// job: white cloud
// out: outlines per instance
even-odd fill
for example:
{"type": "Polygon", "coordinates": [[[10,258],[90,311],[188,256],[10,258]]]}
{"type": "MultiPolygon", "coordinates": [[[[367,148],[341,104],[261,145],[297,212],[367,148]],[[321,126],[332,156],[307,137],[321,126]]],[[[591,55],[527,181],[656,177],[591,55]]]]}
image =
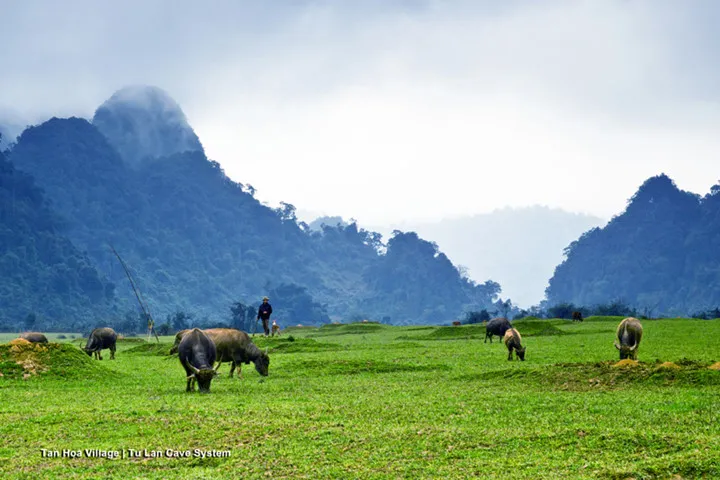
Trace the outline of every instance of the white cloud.
{"type": "Polygon", "coordinates": [[[386,2],[357,5],[330,3],[287,4],[274,8],[252,7],[253,3],[216,2],[209,6],[156,2],[142,5],[78,3],[86,14],[46,4],[45,14],[24,9],[0,38],[15,45],[9,69],[0,79],[0,103],[29,113],[88,115],[118,87],[135,83],[157,84],[180,102],[210,157],[220,162],[233,179],[255,185],[262,200],[291,202],[301,209],[353,217],[369,224],[487,212],[499,207],[542,204],[607,216],[618,213],[643,180],[662,171],[674,178],[680,187],[704,193],[717,177],[718,96],[709,86],[717,84],[714,21],[718,10],[713,3],[656,1],[557,1],[543,2],[428,2],[418,7],[386,2]]]}

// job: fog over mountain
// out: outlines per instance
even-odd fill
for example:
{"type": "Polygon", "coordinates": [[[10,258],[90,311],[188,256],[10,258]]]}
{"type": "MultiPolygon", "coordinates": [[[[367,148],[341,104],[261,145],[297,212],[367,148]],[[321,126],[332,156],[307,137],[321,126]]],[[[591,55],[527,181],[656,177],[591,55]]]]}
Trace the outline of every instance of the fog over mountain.
{"type": "Polygon", "coordinates": [[[178,103],[163,90],[154,86],[136,85],[123,88],[116,92],[96,110],[92,122],[110,141],[128,163],[136,164],[144,158],[166,156],[187,151],[204,151],[201,144],[178,103]]]}
{"type": "Polygon", "coordinates": [[[0,107],[0,150],[5,149],[11,143],[15,142],[17,138],[25,128],[29,122],[25,120],[17,113],[9,109],[0,107]]]}
{"type": "Polygon", "coordinates": [[[607,220],[595,216],[540,206],[521,208],[502,208],[486,214],[445,219],[436,222],[420,223],[401,223],[387,226],[371,226],[366,228],[382,233],[385,238],[395,229],[417,232],[421,237],[437,243],[441,251],[445,252],[453,263],[467,267],[470,278],[477,280],[491,278],[502,285],[502,298],[511,298],[514,304],[525,307],[536,304],[544,298],[544,292],[556,266],[563,261],[563,250],[583,233],[591,228],[604,225],[607,220]]]}

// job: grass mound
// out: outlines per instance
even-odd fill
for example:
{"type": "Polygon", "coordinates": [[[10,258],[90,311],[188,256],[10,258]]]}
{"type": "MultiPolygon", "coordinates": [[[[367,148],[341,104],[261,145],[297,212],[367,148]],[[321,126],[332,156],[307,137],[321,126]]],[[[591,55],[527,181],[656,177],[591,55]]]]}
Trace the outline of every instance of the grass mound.
{"type": "Polygon", "coordinates": [[[484,325],[476,324],[471,325],[442,327],[437,327],[421,337],[415,337],[419,339],[437,340],[460,339],[483,338],[485,337],[486,330],[484,325]]]}
{"type": "Polygon", "coordinates": [[[267,338],[263,337],[254,340],[254,343],[261,349],[269,348],[269,353],[290,353],[315,352],[339,350],[344,349],[341,345],[332,343],[320,342],[310,338],[296,338],[289,336],[283,337],[274,337],[267,338]]]}
{"type": "Polygon", "coordinates": [[[142,338],[138,337],[118,337],[117,342],[117,343],[130,344],[135,344],[146,343],[146,340],[142,338]]]}
{"type": "Polygon", "coordinates": [[[172,345],[168,343],[149,343],[142,341],[144,342],[126,350],[124,353],[138,355],[166,356],[169,355],[169,351],[172,345]]]}
{"type": "Polygon", "coordinates": [[[301,367],[302,374],[310,376],[339,375],[352,375],[364,373],[381,373],[404,372],[448,370],[451,368],[446,365],[440,364],[420,364],[367,360],[347,360],[336,359],[332,360],[315,360],[302,362],[301,367]]]}
{"type": "Polygon", "coordinates": [[[540,336],[549,336],[566,335],[569,333],[561,330],[557,327],[557,321],[547,320],[536,320],[522,321],[512,322],[513,327],[517,329],[523,337],[540,336]]]}
{"type": "Polygon", "coordinates": [[[312,337],[337,335],[356,334],[362,334],[376,332],[388,327],[382,324],[370,322],[365,323],[359,322],[361,323],[341,324],[332,324],[324,325],[318,329],[318,331],[308,335],[312,337]]]}
{"type": "Polygon", "coordinates": [[[624,360],[619,362],[610,361],[594,363],[565,363],[529,369],[510,368],[456,377],[462,381],[494,381],[505,382],[509,380],[519,380],[528,386],[533,385],[541,389],[553,389],[575,391],[587,391],[595,389],[610,390],[626,387],[632,384],[644,383],[657,386],[690,385],[696,386],[709,385],[720,385],[720,376],[709,370],[705,363],[685,360],[676,362],[652,363],[648,364],[631,360],[624,360]]]}
{"type": "Polygon", "coordinates": [[[14,341],[9,344],[0,345],[0,374],[3,378],[16,379],[21,378],[26,379],[38,375],[50,375],[59,377],[76,378],[98,375],[103,375],[107,373],[100,365],[75,346],[64,343],[48,343],[44,344],[14,341]]]}
{"type": "MultiPolygon", "coordinates": [[[[430,327],[433,329],[425,335],[414,337],[405,336],[397,337],[398,341],[411,338],[419,340],[445,340],[485,338],[486,328],[484,324],[472,324],[472,325],[437,327],[430,327]]],[[[569,333],[560,330],[556,325],[558,321],[546,320],[520,320],[515,322],[511,322],[514,328],[518,330],[523,337],[542,336],[565,335],[569,333]]]]}

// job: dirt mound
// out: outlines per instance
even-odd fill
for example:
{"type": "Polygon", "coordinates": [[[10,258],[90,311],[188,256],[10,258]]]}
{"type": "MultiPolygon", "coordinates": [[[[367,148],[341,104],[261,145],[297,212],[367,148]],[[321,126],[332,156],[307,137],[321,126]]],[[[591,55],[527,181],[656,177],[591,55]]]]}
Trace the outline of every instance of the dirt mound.
{"type": "Polygon", "coordinates": [[[612,365],[613,367],[618,368],[629,368],[636,367],[640,364],[635,360],[629,359],[623,359],[612,365]]]}
{"type": "Polygon", "coordinates": [[[710,369],[720,371],[720,362],[716,362],[708,367],[710,369]]]}
{"type": "Polygon", "coordinates": [[[63,377],[85,377],[102,372],[103,368],[92,361],[86,354],[76,347],[66,343],[33,343],[20,339],[15,339],[8,344],[0,345],[0,377],[9,378],[21,378],[25,379],[42,374],[48,374],[63,377]]]}
{"type": "Polygon", "coordinates": [[[682,368],[678,365],[672,362],[667,361],[663,363],[662,363],[657,367],[660,369],[671,369],[678,370],[682,368]]]}

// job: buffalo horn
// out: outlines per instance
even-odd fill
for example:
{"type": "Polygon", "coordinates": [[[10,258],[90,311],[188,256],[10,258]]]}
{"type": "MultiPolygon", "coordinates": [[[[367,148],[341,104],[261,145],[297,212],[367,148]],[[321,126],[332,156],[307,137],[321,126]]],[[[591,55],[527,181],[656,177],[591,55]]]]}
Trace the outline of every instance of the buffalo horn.
{"type": "Polygon", "coordinates": [[[621,348],[616,342],[614,345],[616,349],[620,350],[621,348]]]}
{"type": "Polygon", "coordinates": [[[192,365],[192,364],[188,362],[184,362],[184,364],[194,372],[194,374],[196,374],[200,372],[200,370],[192,365]]]}

